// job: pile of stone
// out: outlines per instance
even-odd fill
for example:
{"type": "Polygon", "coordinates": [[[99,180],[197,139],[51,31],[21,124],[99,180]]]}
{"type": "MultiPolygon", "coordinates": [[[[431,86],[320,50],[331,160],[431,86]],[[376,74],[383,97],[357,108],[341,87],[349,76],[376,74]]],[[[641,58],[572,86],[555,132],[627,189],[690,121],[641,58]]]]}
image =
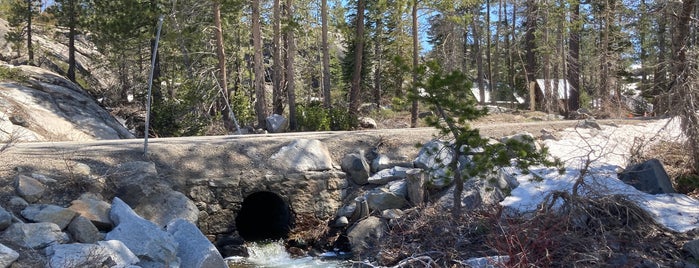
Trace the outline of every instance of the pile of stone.
{"type": "MultiPolygon", "coordinates": [[[[360,258],[368,257],[373,247],[381,237],[390,221],[402,217],[405,209],[422,204],[426,201],[426,191],[439,198],[432,200],[447,209],[453,207],[453,180],[444,164],[451,162],[454,155],[447,142],[439,140],[433,140],[424,145],[415,159],[411,160],[406,157],[395,157],[391,159],[388,155],[379,153],[375,149],[367,153],[359,152],[346,155],[341,162],[341,167],[351,182],[364,190],[358,192],[351,201],[339,209],[334,225],[339,228],[347,228],[347,235],[352,253],[360,258]]],[[[461,202],[464,211],[474,210],[481,207],[495,205],[506,197],[505,193],[518,186],[516,179],[511,175],[515,173],[509,166],[497,170],[494,174],[483,177],[473,178],[465,182],[461,202]]],[[[522,133],[513,136],[503,137],[499,142],[505,142],[509,139],[516,139],[522,141],[530,141],[535,148],[539,148],[532,134],[522,133]]],[[[469,160],[465,157],[459,160],[459,166],[467,168],[469,160]]]]}
{"type": "Polygon", "coordinates": [[[50,204],[34,203],[42,200],[42,196],[49,194],[50,189],[56,182],[45,175],[36,173],[16,175],[14,184],[16,195],[11,199],[7,208],[0,208],[0,267],[8,267],[13,264],[36,266],[41,263],[48,267],[228,267],[216,248],[196,226],[198,211],[192,201],[182,194],[153,182],[154,164],[146,162],[132,162],[120,165],[116,169],[129,180],[122,180],[116,189],[132,193],[121,198],[115,197],[110,203],[104,200],[97,194],[85,193],[66,207],[50,204]],[[137,210],[149,215],[148,220],[139,215],[122,198],[130,201],[137,210]]]}

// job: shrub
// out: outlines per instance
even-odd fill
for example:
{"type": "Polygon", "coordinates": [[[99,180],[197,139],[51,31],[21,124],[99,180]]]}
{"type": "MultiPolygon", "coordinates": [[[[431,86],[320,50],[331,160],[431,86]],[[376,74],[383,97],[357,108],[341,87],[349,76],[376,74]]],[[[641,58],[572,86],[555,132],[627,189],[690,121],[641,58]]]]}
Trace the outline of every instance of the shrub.
{"type": "Polygon", "coordinates": [[[354,128],[357,124],[357,119],[351,116],[346,110],[337,108],[332,108],[329,110],[323,107],[321,103],[313,103],[309,104],[297,104],[297,108],[296,115],[299,129],[303,131],[308,131],[349,130],[354,128]]]}
{"type": "Polygon", "coordinates": [[[325,131],[330,130],[331,117],[330,116],[327,109],[326,109],[319,103],[312,103],[307,105],[303,104],[297,104],[296,114],[298,125],[299,130],[306,131],[325,131]]]}
{"type": "Polygon", "coordinates": [[[0,80],[7,80],[12,81],[25,82],[28,80],[28,76],[24,74],[20,68],[5,66],[0,65],[0,80]]]}
{"type": "Polygon", "coordinates": [[[250,124],[256,121],[253,108],[251,104],[243,90],[238,90],[232,94],[230,101],[231,108],[238,122],[242,126],[250,124]]]}

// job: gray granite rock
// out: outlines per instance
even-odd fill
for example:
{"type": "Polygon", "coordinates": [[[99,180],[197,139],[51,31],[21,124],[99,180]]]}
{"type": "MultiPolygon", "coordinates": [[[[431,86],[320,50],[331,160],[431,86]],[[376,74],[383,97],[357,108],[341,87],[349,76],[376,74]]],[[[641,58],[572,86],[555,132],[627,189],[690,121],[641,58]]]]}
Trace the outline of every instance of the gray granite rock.
{"type": "Polygon", "coordinates": [[[167,225],[167,232],[171,234],[178,243],[177,255],[181,261],[180,263],[182,267],[203,268],[225,268],[228,266],[216,248],[202,233],[193,223],[183,219],[177,219],[167,225]]]}
{"type": "Polygon", "coordinates": [[[74,217],[78,215],[75,211],[69,209],[54,205],[44,204],[33,204],[28,206],[28,207],[21,211],[22,216],[27,219],[34,222],[51,222],[57,224],[61,229],[65,229],[74,217]]]}
{"type": "Polygon", "coordinates": [[[5,240],[25,248],[40,249],[53,244],[59,244],[68,242],[69,238],[67,234],[62,232],[60,227],[54,223],[46,222],[39,223],[14,223],[2,233],[1,237],[5,240]]]}
{"type": "Polygon", "coordinates": [[[114,198],[110,212],[110,217],[116,225],[114,229],[108,233],[105,238],[107,240],[118,240],[122,242],[141,260],[138,265],[145,268],[156,267],[179,267],[180,260],[177,256],[177,249],[178,245],[173,236],[163,230],[155,224],[137,215],[128,205],[118,198],[114,198]]]}

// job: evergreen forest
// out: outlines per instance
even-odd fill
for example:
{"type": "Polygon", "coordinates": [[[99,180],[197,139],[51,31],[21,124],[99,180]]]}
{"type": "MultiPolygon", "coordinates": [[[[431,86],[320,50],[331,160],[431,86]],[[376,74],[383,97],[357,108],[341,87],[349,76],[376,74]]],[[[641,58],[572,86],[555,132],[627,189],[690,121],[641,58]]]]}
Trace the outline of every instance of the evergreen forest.
{"type": "Polygon", "coordinates": [[[474,97],[481,103],[503,104],[567,116],[583,108],[602,116],[621,117],[636,113],[625,104],[630,97],[655,107],[640,114],[683,114],[681,107],[693,107],[696,83],[699,1],[639,0],[291,0],[113,0],[1,0],[0,16],[8,21],[12,29],[4,36],[28,64],[41,64],[33,55],[43,48],[31,40],[34,31],[54,32],[69,44],[69,56],[63,74],[103,101],[106,107],[133,107],[138,111],[145,111],[149,80],[152,73],[152,134],[159,137],[231,133],[241,126],[265,128],[265,118],[275,113],[288,117],[291,131],[354,129],[366,106],[389,107],[390,113],[403,114],[411,127],[420,126],[417,113],[427,110],[417,99],[408,97],[418,92],[418,69],[427,62],[438,62],[444,72],[462,72],[472,83],[474,97]],[[75,39],[91,41],[104,57],[102,64],[113,72],[114,84],[100,89],[85,82],[90,74],[76,62],[75,39]],[[531,107],[537,79],[569,85],[564,92],[543,94],[531,107]]]}

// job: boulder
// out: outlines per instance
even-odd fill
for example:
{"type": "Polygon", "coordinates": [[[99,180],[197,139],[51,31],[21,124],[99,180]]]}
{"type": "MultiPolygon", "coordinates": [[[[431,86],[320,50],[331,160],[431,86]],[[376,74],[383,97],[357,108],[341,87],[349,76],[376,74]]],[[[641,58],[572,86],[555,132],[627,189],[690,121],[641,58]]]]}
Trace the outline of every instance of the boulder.
{"type": "Polygon", "coordinates": [[[369,191],[366,196],[367,203],[370,210],[382,211],[388,209],[400,209],[406,207],[408,203],[406,199],[396,194],[391,192],[387,189],[380,188],[369,191]]]}
{"type": "MultiPolygon", "coordinates": [[[[132,162],[128,162],[120,164],[108,172],[109,176],[115,187],[115,188],[120,189],[130,185],[139,185],[141,184],[150,185],[157,181],[158,181],[158,173],[155,165],[153,162],[137,161],[132,162]]],[[[149,192],[142,190],[143,194],[148,194],[149,192]]]]}
{"type": "Polygon", "coordinates": [[[379,240],[385,235],[387,228],[385,221],[380,218],[372,216],[370,216],[365,219],[355,224],[348,231],[347,235],[352,251],[356,259],[364,259],[375,254],[372,254],[378,249],[374,248],[379,244],[379,240]]]}
{"type": "Polygon", "coordinates": [[[345,216],[340,216],[334,221],[333,226],[334,227],[338,228],[342,228],[348,226],[349,224],[349,219],[345,216]]]}
{"type": "Polygon", "coordinates": [[[618,174],[618,178],[622,181],[641,191],[651,194],[676,193],[672,185],[671,181],[662,164],[658,159],[650,159],[648,161],[628,167],[622,172],[618,174]]]}
{"type": "Polygon", "coordinates": [[[17,68],[28,77],[28,81],[21,83],[15,83],[9,82],[0,84],[0,89],[3,93],[0,97],[0,111],[11,111],[8,116],[14,123],[11,129],[1,126],[0,133],[21,133],[19,141],[76,141],[131,138],[135,137],[123,126],[105,109],[96,102],[94,98],[79,86],[60,75],[42,68],[26,65],[16,67],[4,66],[12,68],[17,68]]]}
{"type": "Polygon", "coordinates": [[[408,183],[406,179],[402,179],[402,180],[393,181],[389,182],[386,186],[388,190],[388,192],[395,194],[397,196],[407,199],[408,197],[408,183]]]}
{"type": "Polygon", "coordinates": [[[77,214],[75,211],[69,209],[54,205],[42,204],[33,204],[21,211],[21,215],[25,218],[33,222],[51,222],[57,224],[61,229],[65,229],[77,214]]]}
{"type": "Polygon", "coordinates": [[[299,139],[293,141],[287,145],[282,147],[280,150],[270,157],[270,161],[274,167],[282,171],[289,172],[322,171],[331,170],[333,166],[332,158],[328,149],[322,142],[318,140],[299,139]]]}
{"type": "Polygon", "coordinates": [[[105,240],[118,240],[122,242],[141,260],[138,265],[145,268],[156,267],[179,267],[179,259],[177,256],[177,247],[178,245],[173,236],[163,230],[155,224],[139,216],[123,201],[116,196],[112,203],[112,207],[110,211],[110,217],[115,224],[115,228],[106,235],[105,240]]]}
{"type": "Polygon", "coordinates": [[[137,203],[137,201],[145,197],[157,194],[170,189],[170,186],[161,182],[158,176],[158,173],[154,163],[141,161],[134,161],[120,164],[108,172],[109,179],[116,189],[116,195],[125,202],[132,205],[137,203]]]}
{"type": "Polygon", "coordinates": [[[381,218],[388,220],[398,219],[404,216],[404,212],[402,210],[398,209],[388,209],[381,212],[381,218]]]}
{"type": "Polygon", "coordinates": [[[103,234],[99,232],[98,228],[88,219],[82,216],[76,216],[70,223],[67,228],[68,233],[78,242],[83,243],[95,243],[100,240],[104,238],[103,234]]]}
{"type": "Polygon", "coordinates": [[[46,185],[35,179],[24,175],[19,174],[16,179],[16,191],[19,196],[23,198],[27,201],[31,203],[38,201],[41,196],[45,193],[47,189],[46,185]]]}
{"type": "Polygon", "coordinates": [[[415,168],[429,169],[433,169],[439,165],[445,165],[451,162],[454,156],[454,154],[451,148],[445,144],[445,142],[437,140],[432,140],[424,145],[418,153],[418,155],[414,161],[413,160],[415,168]]]}
{"type": "Polygon", "coordinates": [[[21,197],[17,196],[13,196],[12,198],[11,196],[9,203],[9,207],[13,210],[18,210],[16,211],[22,210],[28,206],[29,204],[26,200],[21,197]]]}
{"type": "Polygon", "coordinates": [[[361,128],[370,129],[376,129],[378,126],[377,122],[373,119],[368,117],[359,117],[358,120],[358,124],[361,128]]]}
{"type": "Polygon", "coordinates": [[[289,122],[284,116],[276,114],[267,117],[265,121],[266,123],[266,129],[271,133],[280,133],[285,132],[288,127],[289,122]]]}
{"type": "Polygon", "coordinates": [[[60,227],[54,223],[48,222],[41,222],[39,223],[15,223],[13,224],[3,232],[1,236],[4,241],[8,241],[21,247],[35,249],[40,249],[52,244],[59,244],[68,242],[69,238],[67,234],[62,232],[60,227]]]}
{"type": "MultiPolygon", "coordinates": [[[[162,228],[166,226],[169,222],[177,218],[184,218],[194,223],[198,221],[199,210],[193,202],[183,194],[174,190],[168,185],[160,181],[154,163],[150,162],[130,162],[119,165],[111,172],[111,176],[117,189],[117,196],[123,201],[130,205],[137,214],[155,223],[162,228]]],[[[93,202],[87,198],[88,202],[93,202]]]]}
{"type": "Polygon", "coordinates": [[[74,243],[72,244],[64,244],[52,245],[46,248],[45,253],[49,260],[48,261],[47,267],[107,267],[114,266],[115,264],[107,253],[104,248],[96,244],[84,244],[74,243]]]}
{"type": "Polygon", "coordinates": [[[109,240],[105,241],[98,241],[97,244],[106,250],[109,255],[111,259],[116,265],[116,267],[127,267],[134,264],[138,263],[139,261],[138,257],[132,252],[130,250],[125,244],[120,241],[116,240],[109,240]]]}
{"type": "Polygon", "coordinates": [[[48,267],[128,267],[138,263],[139,259],[122,243],[116,240],[100,241],[96,243],[84,244],[79,243],[69,244],[63,244],[53,245],[46,248],[45,253],[48,258],[48,267]]]}
{"type": "Polygon", "coordinates": [[[497,180],[497,186],[502,190],[511,190],[519,186],[520,182],[516,179],[519,171],[516,167],[499,167],[495,175],[497,180]]]}
{"type": "Polygon", "coordinates": [[[4,230],[9,227],[12,223],[13,215],[2,207],[0,207],[0,231],[4,230]]]}
{"type": "Polygon", "coordinates": [[[32,178],[36,179],[42,183],[45,184],[52,184],[57,182],[57,180],[49,177],[49,176],[43,174],[37,173],[32,173],[31,176],[32,178]]]}
{"type": "MultiPolygon", "coordinates": [[[[483,207],[494,206],[503,200],[506,196],[498,186],[498,181],[494,179],[475,177],[464,182],[463,191],[461,197],[461,206],[465,212],[478,209],[483,207]]],[[[446,209],[451,209],[454,204],[454,185],[448,189],[438,201],[439,204],[446,209]]]]}
{"type": "Polygon", "coordinates": [[[425,178],[424,173],[422,169],[414,168],[406,171],[407,176],[406,180],[407,194],[407,200],[413,205],[419,205],[423,203],[425,199],[425,178]]]}
{"type": "Polygon", "coordinates": [[[111,230],[114,225],[109,217],[109,212],[111,208],[111,205],[92,193],[85,193],[77,200],[72,201],[69,209],[70,209],[76,212],[81,216],[88,219],[99,229],[104,231],[111,230]]]}
{"type": "Polygon", "coordinates": [[[195,203],[182,193],[165,188],[163,191],[154,193],[148,196],[144,196],[137,200],[132,200],[130,204],[135,212],[142,217],[149,220],[162,228],[172,221],[181,218],[194,223],[198,223],[198,217],[200,212],[195,203]]]}
{"type": "Polygon", "coordinates": [[[167,225],[167,232],[171,234],[178,243],[177,255],[180,259],[180,263],[182,267],[204,268],[224,268],[228,266],[216,248],[201,232],[194,223],[181,219],[177,219],[167,225]]]}
{"type": "Polygon", "coordinates": [[[452,183],[453,179],[447,165],[451,162],[454,157],[453,149],[445,144],[443,141],[433,140],[423,146],[419,152],[417,157],[414,161],[414,167],[424,169],[427,175],[426,184],[430,188],[434,190],[439,190],[446,187],[452,183]]]}
{"type": "Polygon", "coordinates": [[[369,207],[366,198],[362,196],[354,198],[354,204],[346,206],[347,210],[346,208],[347,213],[350,213],[348,217],[349,217],[348,221],[353,222],[366,218],[370,213],[369,207]]]}
{"type": "Polygon", "coordinates": [[[372,160],[371,165],[371,172],[377,172],[381,170],[387,169],[393,167],[389,164],[391,163],[391,159],[386,155],[382,154],[377,154],[375,158],[372,160]]]}
{"type": "MultiPolygon", "coordinates": [[[[343,206],[339,208],[337,212],[337,216],[340,216],[349,217],[353,215],[357,207],[356,203],[356,199],[355,198],[355,202],[352,202],[343,206]]],[[[363,199],[363,197],[356,197],[359,198],[363,199]]]]}
{"type": "Polygon", "coordinates": [[[369,173],[370,175],[370,169],[369,165],[364,156],[363,153],[354,153],[350,154],[346,154],[341,163],[341,168],[344,172],[348,174],[350,179],[355,183],[359,185],[363,185],[368,183],[369,173]]]}
{"type": "Polygon", "coordinates": [[[506,144],[511,141],[515,141],[520,143],[527,144],[531,147],[532,150],[538,151],[542,148],[541,147],[538,143],[537,144],[534,137],[532,133],[526,132],[522,132],[513,135],[507,136],[500,138],[499,142],[506,144]]]}
{"type": "Polygon", "coordinates": [[[553,131],[546,129],[541,129],[540,132],[541,134],[540,139],[543,140],[559,140],[559,139],[553,131]]]}
{"type": "Polygon", "coordinates": [[[599,124],[594,118],[590,117],[587,117],[589,118],[579,121],[576,125],[576,127],[581,128],[592,128],[596,129],[601,130],[601,126],[599,124]]]}
{"type": "Polygon", "coordinates": [[[19,257],[19,253],[8,247],[2,244],[0,244],[0,267],[5,267],[3,268],[10,267],[19,257]]]}
{"type": "Polygon", "coordinates": [[[397,166],[392,168],[388,169],[381,170],[368,178],[368,183],[382,185],[394,180],[405,179],[407,176],[407,172],[410,168],[400,167],[397,166]]]}
{"type": "Polygon", "coordinates": [[[76,162],[75,163],[71,163],[70,170],[72,174],[82,176],[87,176],[91,175],[91,170],[90,166],[84,163],[76,162]]]}
{"type": "Polygon", "coordinates": [[[682,247],[682,249],[690,254],[695,260],[699,260],[699,239],[696,239],[685,243],[682,247]]]}

